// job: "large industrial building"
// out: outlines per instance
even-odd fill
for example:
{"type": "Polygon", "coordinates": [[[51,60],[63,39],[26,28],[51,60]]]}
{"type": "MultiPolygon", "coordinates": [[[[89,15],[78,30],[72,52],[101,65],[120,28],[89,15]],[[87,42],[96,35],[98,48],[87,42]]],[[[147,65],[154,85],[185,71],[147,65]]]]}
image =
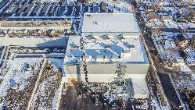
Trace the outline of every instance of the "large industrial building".
{"type": "Polygon", "coordinates": [[[140,37],[140,31],[133,13],[89,13],[85,13],[84,18],[81,36],[70,36],[68,42],[67,49],[64,61],[64,65],[65,75],[68,82],[75,81],[80,81],[99,82],[108,83],[112,81],[117,76],[116,72],[119,65],[123,65],[123,69],[125,72],[125,78],[132,80],[133,92],[133,98],[145,98],[148,96],[148,92],[147,85],[145,79],[146,74],[148,70],[149,65],[148,60],[140,37]]]}

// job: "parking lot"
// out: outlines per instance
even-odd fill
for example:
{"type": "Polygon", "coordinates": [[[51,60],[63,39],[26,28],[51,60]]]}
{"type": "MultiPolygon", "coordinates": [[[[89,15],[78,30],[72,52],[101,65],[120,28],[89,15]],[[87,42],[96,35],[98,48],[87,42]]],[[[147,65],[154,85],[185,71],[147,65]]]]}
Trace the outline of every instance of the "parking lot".
{"type": "Polygon", "coordinates": [[[103,11],[100,4],[67,4],[65,1],[61,2],[43,2],[32,0],[19,0],[15,1],[1,1],[0,10],[1,18],[4,19],[14,20],[19,19],[54,19],[73,18],[79,18],[82,16],[83,12],[98,12],[103,11]]]}

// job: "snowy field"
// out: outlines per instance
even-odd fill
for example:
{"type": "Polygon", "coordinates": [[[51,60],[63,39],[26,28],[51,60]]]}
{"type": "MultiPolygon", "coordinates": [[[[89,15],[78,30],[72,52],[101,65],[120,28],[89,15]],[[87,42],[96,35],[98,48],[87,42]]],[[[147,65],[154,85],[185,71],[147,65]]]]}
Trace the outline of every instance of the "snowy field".
{"type": "Polygon", "coordinates": [[[39,81],[39,85],[37,90],[32,101],[32,104],[31,109],[44,110],[54,110],[56,106],[58,101],[58,97],[59,87],[61,81],[62,75],[62,71],[61,73],[63,63],[63,59],[56,59],[52,58],[48,60],[45,67],[40,80],[39,81]]]}
{"type": "Polygon", "coordinates": [[[5,72],[1,72],[0,75],[0,109],[2,105],[7,106],[8,109],[13,110],[26,109],[27,103],[28,101],[34,86],[36,80],[40,70],[41,64],[43,60],[43,58],[16,58],[13,60],[8,61],[8,62],[5,69],[9,71],[5,72]]]}
{"type": "Polygon", "coordinates": [[[60,85],[62,79],[63,65],[63,59],[51,58],[49,58],[45,64],[45,66],[42,66],[43,62],[43,58],[14,58],[13,60],[9,60],[6,64],[6,66],[0,74],[0,110],[4,108],[6,108],[12,110],[25,110],[29,102],[29,101],[32,102],[29,108],[31,109],[44,110],[54,110],[59,102],[58,97],[59,97],[60,85]],[[37,88],[35,87],[37,81],[39,83],[38,84],[37,88]],[[40,71],[41,67],[44,67],[43,71],[40,71]],[[40,78],[40,80],[38,80],[38,75],[40,78]],[[35,89],[35,93],[33,93],[34,88],[35,89]],[[33,96],[32,100],[29,99],[33,96]],[[38,74],[41,73],[43,74],[38,74]]]}

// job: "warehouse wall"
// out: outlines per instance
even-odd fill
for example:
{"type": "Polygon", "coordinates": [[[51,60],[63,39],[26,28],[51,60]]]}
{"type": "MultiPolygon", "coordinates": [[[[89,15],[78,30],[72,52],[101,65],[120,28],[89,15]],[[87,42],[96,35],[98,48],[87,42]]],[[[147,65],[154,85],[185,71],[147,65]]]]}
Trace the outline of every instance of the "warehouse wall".
{"type": "MultiPolygon", "coordinates": [[[[111,74],[115,74],[117,66],[116,64],[90,64],[86,66],[88,67],[87,68],[89,75],[88,74],[89,78],[89,81],[96,82],[110,82],[109,79],[111,74]]],[[[146,74],[148,70],[149,64],[126,64],[127,68],[124,70],[126,70],[126,74],[130,74],[128,75],[134,74],[134,75],[136,74],[137,76],[141,75],[145,77],[146,74]]],[[[66,76],[72,78],[76,78],[80,76],[84,75],[83,66],[80,66],[80,70],[76,65],[65,65],[64,68],[65,68],[65,72],[66,76]],[[79,73],[78,71],[79,69],[79,73]]],[[[82,77],[81,79],[83,79],[82,77]]]]}
{"type": "Polygon", "coordinates": [[[140,33],[132,33],[134,32],[127,33],[123,32],[119,33],[113,33],[115,32],[112,33],[108,32],[110,33],[98,32],[94,32],[92,33],[88,32],[84,32],[83,31],[82,36],[87,36],[91,35],[96,36],[101,36],[105,35],[112,36],[117,36],[121,34],[123,34],[123,36],[134,36],[132,37],[138,36],[136,37],[140,36],[140,33]]]}
{"type": "MultiPolygon", "coordinates": [[[[125,78],[128,79],[130,79],[132,81],[134,93],[133,98],[147,98],[149,94],[146,81],[145,78],[146,78],[146,74],[148,70],[148,64],[128,64],[126,70],[125,78]]],[[[92,65],[88,65],[88,78],[89,82],[109,82],[113,81],[114,77],[115,77],[118,75],[115,73],[116,69],[116,64],[90,64],[92,65]]],[[[73,80],[76,81],[80,80],[85,82],[85,75],[83,71],[83,66],[75,65],[69,66],[71,65],[64,65],[65,75],[67,79],[66,81],[70,83],[69,81],[73,80]],[[78,72],[79,71],[81,72],[78,72]]]]}

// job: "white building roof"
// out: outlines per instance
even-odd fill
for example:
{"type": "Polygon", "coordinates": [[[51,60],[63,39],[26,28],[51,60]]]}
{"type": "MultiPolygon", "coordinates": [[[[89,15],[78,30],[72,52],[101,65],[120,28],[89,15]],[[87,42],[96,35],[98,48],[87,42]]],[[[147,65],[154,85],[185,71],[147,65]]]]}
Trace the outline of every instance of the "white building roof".
{"type": "MultiPolygon", "coordinates": [[[[109,63],[116,62],[136,63],[148,63],[148,61],[146,57],[146,54],[144,50],[143,46],[139,37],[125,36],[124,35],[122,40],[117,36],[109,37],[109,39],[102,39],[102,36],[97,36],[92,38],[83,36],[83,41],[84,41],[83,45],[85,49],[84,52],[85,52],[85,56],[86,62],[91,63],[101,63],[105,62],[109,63]],[[120,55],[120,59],[119,57],[120,55]]],[[[69,41],[67,48],[66,58],[65,59],[65,63],[72,64],[72,63],[76,63],[79,62],[75,60],[80,60],[81,56],[81,50],[77,47],[80,46],[80,37],[78,36],[70,36],[69,41]]]]}
{"type": "Polygon", "coordinates": [[[85,58],[87,63],[111,63],[116,62],[137,63],[147,64],[148,62],[145,51],[142,44],[141,40],[139,36],[140,34],[137,22],[136,21],[133,13],[86,13],[84,16],[84,20],[82,30],[83,34],[82,35],[83,40],[83,44],[80,44],[80,41],[81,37],[79,36],[70,36],[67,48],[67,51],[65,59],[65,63],[68,64],[72,64],[77,63],[81,60],[81,55],[84,55],[84,60],[85,58]],[[81,53],[81,51],[79,45],[83,45],[84,49],[81,53]],[[108,34],[110,33],[116,33],[114,34],[108,34]],[[99,34],[94,34],[94,33],[98,33],[99,34]]]}
{"type": "Polygon", "coordinates": [[[140,31],[134,15],[133,13],[86,13],[84,16],[84,18],[82,30],[83,33],[116,33],[140,33],[140,31]]]}

